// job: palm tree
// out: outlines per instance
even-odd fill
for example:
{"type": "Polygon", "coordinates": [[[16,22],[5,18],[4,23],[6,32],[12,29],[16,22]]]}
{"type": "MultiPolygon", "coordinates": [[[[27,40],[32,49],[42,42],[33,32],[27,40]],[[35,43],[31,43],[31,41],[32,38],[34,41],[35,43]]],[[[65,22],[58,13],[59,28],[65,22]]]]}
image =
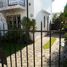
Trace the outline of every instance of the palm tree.
{"type": "Polygon", "coordinates": [[[30,20],[29,17],[27,20],[27,17],[24,17],[21,22],[22,26],[22,29],[25,31],[29,31],[30,29],[33,30],[33,26],[35,30],[36,21],[34,19],[30,20]]]}
{"type": "Polygon", "coordinates": [[[30,34],[29,30],[30,31],[31,30],[32,31],[31,34],[35,29],[35,27],[36,23],[34,19],[30,20],[29,18],[25,17],[24,17],[21,22],[22,28],[22,30],[25,32],[23,33],[25,36],[25,40],[28,41],[29,41],[30,38],[32,41],[30,34]],[[33,27],[34,27],[34,28],[33,29],[33,27]]]}

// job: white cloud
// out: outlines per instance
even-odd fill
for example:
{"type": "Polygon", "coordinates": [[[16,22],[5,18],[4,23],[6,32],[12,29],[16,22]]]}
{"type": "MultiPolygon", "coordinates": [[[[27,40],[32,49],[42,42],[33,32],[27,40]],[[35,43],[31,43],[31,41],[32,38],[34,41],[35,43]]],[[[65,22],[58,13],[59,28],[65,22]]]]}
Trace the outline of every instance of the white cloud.
{"type": "Polygon", "coordinates": [[[52,5],[52,12],[55,12],[53,13],[58,12],[62,12],[64,9],[64,7],[67,2],[67,0],[55,0],[52,5]]]}

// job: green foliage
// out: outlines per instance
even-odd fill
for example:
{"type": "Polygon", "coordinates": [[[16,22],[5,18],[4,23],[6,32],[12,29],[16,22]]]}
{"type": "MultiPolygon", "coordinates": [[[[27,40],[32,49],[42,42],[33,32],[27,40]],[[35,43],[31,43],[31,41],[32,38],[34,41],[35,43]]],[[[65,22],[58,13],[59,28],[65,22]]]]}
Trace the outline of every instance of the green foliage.
{"type": "Polygon", "coordinates": [[[4,36],[3,40],[6,41],[7,40],[9,42],[14,42],[15,43],[19,41],[17,40],[21,40],[19,39],[23,37],[21,36],[22,34],[21,35],[22,32],[18,31],[22,29],[18,29],[14,28],[16,29],[12,29],[12,31],[8,31],[6,35],[4,36]]]}
{"type": "Polygon", "coordinates": [[[61,16],[57,16],[57,14],[55,14],[54,18],[53,16],[53,20],[54,28],[55,26],[58,30],[60,28],[58,28],[60,25],[61,23],[61,28],[65,30],[67,29],[67,3],[64,8],[64,12],[59,15],[61,16]],[[62,24],[62,22],[63,22],[63,23],[62,24]]]}
{"type": "Polygon", "coordinates": [[[64,36],[65,40],[67,40],[67,34],[66,32],[64,36]]]}
{"type": "Polygon", "coordinates": [[[53,23],[51,25],[51,29],[54,30],[59,30],[60,28],[60,24],[62,29],[62,25],[61,20],[57,14],[54,14],[53,19],[52,18],[53,23]]]}
{"type": "Polygon", "coordinates": [[[67,33],[64,34],[65,43],[67,46],[67,33]]]}
{"type": "Polygon", "coordinates": [[[67,29],[67,25],[65,24],[64,23],[64,28],[67,29]]]}
{"type": "Polygon", "coordinates": [[[24,28],[22,29],[27,31],[31,29],[32,30],[33,30],[33,26],[35,30],[35,27],[36,23],[34,19],[30,20],[29,18],[25,17],[24,17],[21,22],[23,27],[24,28]]]}
{"type": "Polygon", "coordinates": [[[29,18],[25,17],[24,17],[21,22],[22,26],[22,30],[26,31],[22,33],[24,33],[24,37],[25,41],[32,40],[29,38],[31,38],[29,34],[30,29],[32,31],[31,34],[35,29],[36,21],[34,19],[30,20],[29,18]]]}
{"type": "Polygon", "coordinates": [[[64,12],[67,12],[67,3],[64,8],[64,12]]]}
{"type": "Polygon", "coordinates": [[[56,12],[53,16],[52,20],[53,22],[53,24],[58,17],[56,12]]]}
{"type": "Polygon", "coordinates": [[[18,42],[27,43],[31,42],[30,36],[28,31],[31,29],[32,31],[33,29],[33,25],[35,28],[35,20],[33,20],[35,19],[31,20],[28,18],[27,20],[27,17],[24,17],[22,20],[21,26],[22,24],[23,28],[17,28],[14,24],[13,26],[10,30],[12,31],[8,31],[8,32],[3,38],[2,36],[2,41],[6,41],[16,43],[18,42]],[[24,30],[26,32],[21,31],[24,30]],[[28,22],[27,23],[27,21],[28,21],[28,22]]]}
{"type": "Polygon", "coordinates": [[[64,17],[67,17],[67,11],[65,14],[64,12],[64,17]]]}

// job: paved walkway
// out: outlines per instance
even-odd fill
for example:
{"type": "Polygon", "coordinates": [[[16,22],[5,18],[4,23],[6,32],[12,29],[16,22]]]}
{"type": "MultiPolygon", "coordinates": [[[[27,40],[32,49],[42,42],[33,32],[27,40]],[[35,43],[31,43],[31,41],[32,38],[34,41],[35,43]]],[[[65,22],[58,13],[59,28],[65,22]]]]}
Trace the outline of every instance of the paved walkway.
{"type": "MultiPolygon", "coordinates": [[[[35,45],[35,67],[41,67],[41,39],[37,39],[39,40],[36,40],[35,45]]],[[[34,63],[33,58],[33,44],[32,44],[28,46],[28,61],[29,67],[34,67],[34,65],[33,61],[34,63]]],[[[48,67],[48,63],[50,54],[49,55],[49,50],[44,50],[43,48],[43,55],[42,53],[43,63],[43,67],[48,67]]],[[[53,46],[52,45],[52,49],[51,52],[52,50],[51,56],[52,54],[52,60],[55,58],[58,52],[59,48],[58,41],[58,37],[57,39],[53,46]]],[[[26,46],[22,51],[22,63],[23,67],[27,67],[27,58],[26,60],[27,56],[26,51],[26,46]]],[[[19,67],[21,67],[21,60],[20,55],[20,51],[19,51],[16,53],[17,57],[17,67],[19,67]]],[[[12,60],[12,67],[15,67],[16,67],[15,64],[15,54],[13,54],[12,56],[11,54],[12,60]]],[[[50,37],[43,37],[43,45],[48,42],[49,38],[50,37]]],[[[8,57],[7,59],[8,65],[8,67],[11,67],[10,64],[10,57],[8,57]]],[[[55,65],[54,62],[55,61],[51,61],[53,62],[51,63],[55,65]]],[[[53,65],[51,66],[55,67],[53,65]]]]}

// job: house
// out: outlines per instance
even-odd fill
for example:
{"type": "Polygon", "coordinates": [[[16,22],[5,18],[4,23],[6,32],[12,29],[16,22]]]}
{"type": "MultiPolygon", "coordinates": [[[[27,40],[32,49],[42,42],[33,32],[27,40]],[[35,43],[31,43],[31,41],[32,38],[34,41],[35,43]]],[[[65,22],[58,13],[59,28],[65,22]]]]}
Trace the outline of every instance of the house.
{"type": "MultiPolygon", "coordinates": [[[[11,25],[16,24],[17,27],[20,27],[20,25],[19,25],[21,21],[21,19],[25,16],[27,16],[27,5],[26,7],[27,3],[27,0],[0,0],[0,14],[1,12],[3,16],[6,20],[8,27],[9,28],[11,28],[11,25]]],[[[43,30],[49,30],[49,23],[50,19],[51,7],[52,0],[49,0],[49,3],[48,0],[29,0],[28,2],[29,4],[28,5],[29,9],[28,7],[29,14],[28,12],[29,16],[30,19],[35,19],[37,23],[36,22],[37,29],[40,29],[41,21],[43,25],[43,30]]]]}

